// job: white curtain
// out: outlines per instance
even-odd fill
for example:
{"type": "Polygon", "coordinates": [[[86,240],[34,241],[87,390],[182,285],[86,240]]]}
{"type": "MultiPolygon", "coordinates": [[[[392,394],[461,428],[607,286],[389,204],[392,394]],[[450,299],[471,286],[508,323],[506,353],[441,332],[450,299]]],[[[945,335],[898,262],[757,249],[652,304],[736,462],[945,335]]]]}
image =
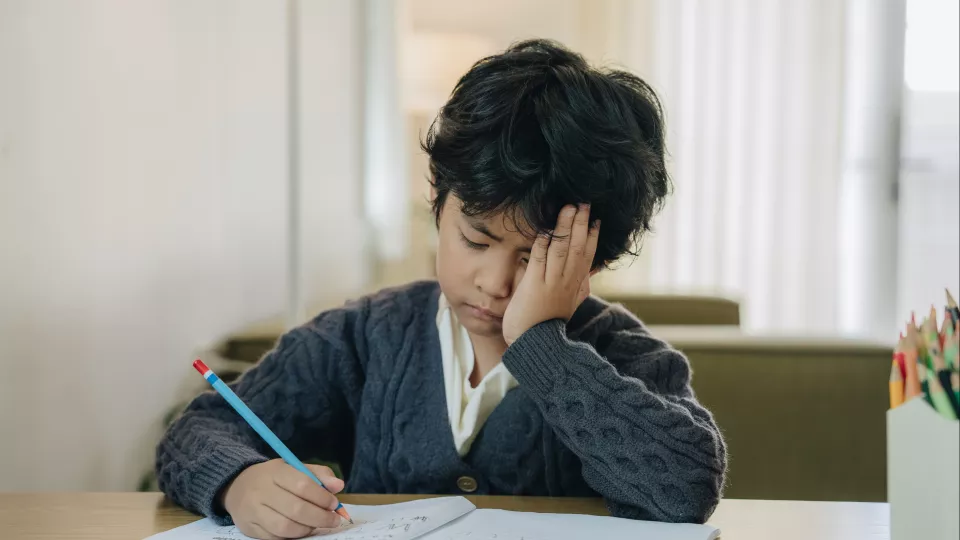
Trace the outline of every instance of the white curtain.
{"type": "Polygon", "coordinates": [[[621,10],[620,49],[609,55],[642,75],[660,92],[666,111],[671,170],[676,190],[655,224],[657,232],[646,239],[640,259],[600,280],[600,288],[722,294],[741,300],[743,326],[750,330],[800,332],[833,331],[837,325],[838,194],[841,171],[842,114],[844,73],[844,3],[831,0],[645,0],[613,4],[612,9],[621,10]]]}

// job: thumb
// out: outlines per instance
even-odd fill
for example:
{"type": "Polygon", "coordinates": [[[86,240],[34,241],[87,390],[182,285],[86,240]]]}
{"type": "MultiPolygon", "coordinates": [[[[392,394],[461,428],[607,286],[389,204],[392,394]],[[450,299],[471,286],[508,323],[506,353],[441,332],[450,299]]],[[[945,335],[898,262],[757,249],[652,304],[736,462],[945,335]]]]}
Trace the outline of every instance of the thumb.
{"type": "Polygon", "coordinates": [[[345,486],[343,480],[339,479],[329,467],[321,465],[311,464],[305,464],[306,467],[317,476],[317,477],[331,493],[337,493],[343,490],[345,486]]]}

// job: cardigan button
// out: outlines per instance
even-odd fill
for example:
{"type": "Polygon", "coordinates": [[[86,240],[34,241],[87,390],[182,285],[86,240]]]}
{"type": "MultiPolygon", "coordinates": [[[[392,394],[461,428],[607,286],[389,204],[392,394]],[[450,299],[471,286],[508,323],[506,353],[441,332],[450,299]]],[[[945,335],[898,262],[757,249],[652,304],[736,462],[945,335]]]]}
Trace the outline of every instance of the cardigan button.
{"type": "Polygon", "coordinates": [[[457,485],[461,491],[467,493],[471,493],[477,490],[478,485],[476,480],[474,478],[467,476],[461,476],[457,481],[457,485]]]}

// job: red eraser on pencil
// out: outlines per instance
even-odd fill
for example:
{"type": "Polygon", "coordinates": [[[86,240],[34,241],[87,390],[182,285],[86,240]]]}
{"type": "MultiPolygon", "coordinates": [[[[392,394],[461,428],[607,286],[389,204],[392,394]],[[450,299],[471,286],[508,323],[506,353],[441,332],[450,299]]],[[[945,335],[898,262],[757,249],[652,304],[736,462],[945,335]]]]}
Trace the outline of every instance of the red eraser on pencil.
{"type": "Polygon", "coordinates": [[[193,367],[199,372],[202,374],[202,375],[211,370],[199,359],[196,359],[193,363],[193,367]]]}

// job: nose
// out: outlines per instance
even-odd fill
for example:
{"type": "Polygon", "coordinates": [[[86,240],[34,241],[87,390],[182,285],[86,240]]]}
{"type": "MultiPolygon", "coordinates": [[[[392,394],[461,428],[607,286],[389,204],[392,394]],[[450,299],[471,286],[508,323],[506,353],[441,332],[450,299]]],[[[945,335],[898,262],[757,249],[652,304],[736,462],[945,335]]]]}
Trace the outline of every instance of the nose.
{"type": "Polygon", "coordinates": [[[509,298],[512,293],[516,273],[512,265],[503,263],[485,266],[482,271],[478,273],[475,284],[480,291],[494,298],[501,299],[509,298]]]}

